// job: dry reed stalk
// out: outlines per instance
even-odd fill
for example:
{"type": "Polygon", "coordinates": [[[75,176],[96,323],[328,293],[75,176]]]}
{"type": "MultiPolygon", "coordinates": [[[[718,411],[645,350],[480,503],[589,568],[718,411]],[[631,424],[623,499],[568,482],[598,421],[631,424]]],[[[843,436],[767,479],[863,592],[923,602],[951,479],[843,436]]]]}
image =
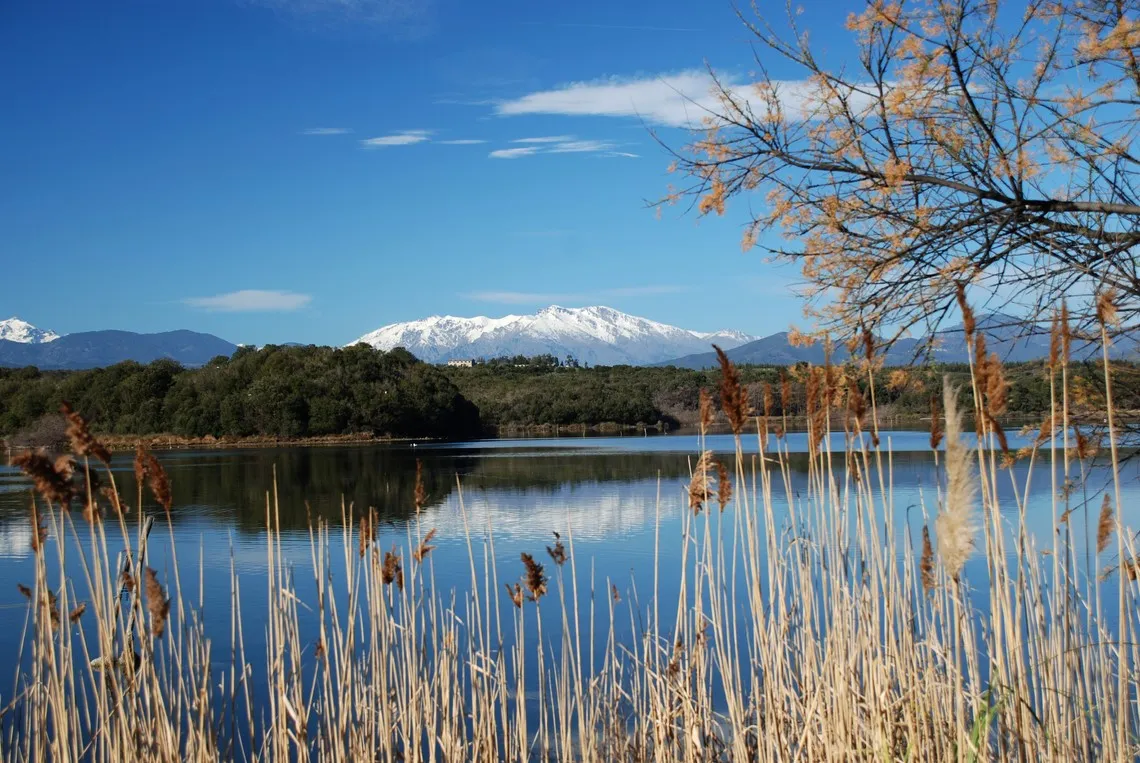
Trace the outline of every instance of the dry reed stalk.
{"type": "Polygon", "coordinates": [[[423,559],[436,547],[429,544],[437,534],[437,530],[433,527],[419,543],[412,553],[413,559],[418,563],[422,563],[423,559]]]}
{"type": "Polygon", "coordinates": [[[104,445],[91,433],[89,425],[82,415],[74,411],[68,401],[62,401],[60,411],[68,420],[67,436],[70,442],[73,453],[80,457],[90,456],[97,459],[109,468],[111,457],[111,451],[104,445]]]}
{"type": "Polygon", "coordinates": [[[763,409],[765,418],[769,418],[772,416],[774,406],[773,391],[770,383],[766,382],[763,385],[763,392],[762,396],[763,404],[763,409]]]}
{"type": "Polygon", "coordinates": [[[780,391],[781,411],[782,415],[788,415],[790,409],[792,397],[791,380],[785,370],[781,369],[779,374],[780,384],[780,391]]]}
{"type": "Polygon", "coordinates": [[[958,404],[959,391],[944,379],[943,407],[946,420],[946,450],[945,457],[947,481],[943,510],[936,519],[937,538],[940,557],[951,578],[958,582],[962,570],[975,545],[975,525],[973,503],[978,487],[972,473],[971,451],[963,439],[963,416],[958,404]]]}
{"type": "Polygon", "coordinates": [[[741,384],[738,370],[719,346],[713,345],[716,352],[721,371],[720,390],[722,408],[728,420],[734,436],[740,435],[750,414],[750,408],[747,389],[741,384]]]}
{"type": "Polygon", "coordinates": [[[847,388],[848,392],[848,409],[856,432],[860,431],[863,427],[867,411],[866,401],[858,384],[852,380],[848,380],[847,388]]]}
{"type": "Polygon", "coordinates": [[[161,638],[164,634],[167,620],[170,612],[171,600],[167,598],[165,590],[158,580],[154,569],[146,567],[144,571],[145,581],[145,593],[146,603],[151,619],[151,633],[156,638],[161,638]]]}
{"type": "Polygon", "coordinates": [[[1063,364],[1068,364],[1071,358],[1071,350],[1072,332],[1070,324],[1070,319],[1066,301],[1062,300],[1060,316],[1061,354],[1061,359],[1063,364]]]}
{"type": "Polygon", "coordinates": [[[1096,541],[1096,549],[1097,553],[1103,552],[1107,547],[1112,535],[1114,527],[1114,513],[1110,497],[1106,492],[1103,499],[1098,521],[1096,541]]]}

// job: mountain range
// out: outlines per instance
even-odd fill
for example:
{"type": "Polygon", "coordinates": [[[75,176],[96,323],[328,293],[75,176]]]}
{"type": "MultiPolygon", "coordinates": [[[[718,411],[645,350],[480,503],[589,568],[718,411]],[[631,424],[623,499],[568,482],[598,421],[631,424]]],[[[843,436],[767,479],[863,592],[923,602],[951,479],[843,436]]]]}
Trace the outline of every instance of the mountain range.
{"type": "Polygon", "coordinates": [[[724,347],[738,347],[756,338],[737,331],[702,332],[684,329],[623,313],[611,308],[599,306],[576,308],[552,306],[531,315],[509,315],[501,318],[434,316],[422,320],[388,325],[364,335],[353,344],[364,343],[381,350],[403,347],[417,357],[428,362],[438,363],[447,361],[523,355],[530,356],[549,354],[561,359],[571,355],[580,362],[592,365],[648,365],[706,350],[714,343],[724,347]]]}
{"type": "MultiPolygon", "coordinates": [[[[589,365],[668,365],[697,369],[713,368],[718,362],[711,346],[720,345],[737,364],[789,365],[799,362],[824,363],[823,345],[794,346],[785,331],[760,338],[736,331],[697,332],[637,317],[606,307],[565,308],[553,305],[531,315],[510,315],[500,318],[439,316],[385,326],[366,334],[352,344],[364,343],[384,351],[401,346],[422,360],[433,363],[501,357],[551,355],[563,359],[569,356],[589,365]]],[[[151,334],[122,331],[91,331],[60,336],[15,318],[0,322],[0,367],[36,366],[45,370],[101,367],[128,360],[146,363],[166,357],[187,366],[201,366],[218,355],[230,356],[238,346],[215,336],[185,330],[151,334]]],[[[1012,316],[993,314],[978,318],[979,329],[986,334],[989,349],[1007,362],[1041,359],[1049,355],[1049,335],[1027,331],[1027,325],[1012,316]]],[[[906,365],[923,360],[929,347],[932,360],[949,363],[968,361],[965,330],[957,325],[930,337],[910,337],[897,340],[886,352],[887,365],[906,365]]],[[[1115,358],[1140,359],[1140,339],[1123,336],[1115,340],[1110,351],[1115,358]]],[[[1098,356],[1099,344],[1073,341],[1073,357],[1078,361],[1098,356]]],[[[841,345],[833,352],[833,361],[844,361],[847,351],[841,345]]]]}
{"type": "Polygon", "coordinates": [[[0,367],[36,366],[44,370],[72,370],[101,367],[129,360],[146,363],[165,358],[176,361],[186,366],[200,366],[219,355],[229,356],[237,349],[236,345],[212,335],[184,330],[149,334],[112,330],[81,332],[62,336],[50,331],[39,329],[17,318],[0,321],[0,367]]]}

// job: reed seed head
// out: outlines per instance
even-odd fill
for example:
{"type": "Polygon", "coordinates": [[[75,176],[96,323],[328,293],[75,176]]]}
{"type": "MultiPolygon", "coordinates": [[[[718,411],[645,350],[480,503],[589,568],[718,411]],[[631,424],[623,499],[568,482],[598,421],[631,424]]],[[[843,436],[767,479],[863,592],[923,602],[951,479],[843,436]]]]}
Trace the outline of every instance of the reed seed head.
{"type": "Polygon", "coordinates": [[[65,507],[69,504],[74,494],[70,471],[58,472],[55,463],[41,452],[26,452],[17,455],[11,459],[11,465],[21,469],[33,482],[36,490],[47,501],[65,507]]]}
{"type": "Polygon", "coordinates": [[[784,369],[780,369],[780,388],[781,410],[782,414],[787,415],[791,404],[792,394],[790,378],[784,369]]]}
{"type": "Polygon", "coordinates": [[[555,544],[553,547],[547,546],[546,550],[556,565],[562,566],[567,559],[565,548],[558,533],[554,531],[555,544]]]}
{"type": "Polygon", "coordinates": [[[525,568],[523,583],[528,593],[528,598],[536,603],[547,591],[547,577],[542,565],[535,560],[530,554],[523,552],[520,557],[525,568]]]}
{"type": "Polygon", "coordinates": [[[963,439],[963,416],[958,403],[959,390],[944,379],[943,405],[946,421],[946,460],[947,486],[943,509],[936,519],[936,528],[939,553],[948,573],[953,580],[958,581],[962,570],[975,545],[975,525],[973,504],[977,489],[977,483],[972,473],[971,451],[963,439]]]}
{"type": "Polygon", "coordinates": [[[956,284],[956,298],[962,315],[963,323],[963,327],[966,335],[967,341],[971,340],[976,330],[976,320],[974,314],[967,301],[964,282],[958,281],[956,284]]]}
{"type": "Polygon", "coordinates": [[[614,602],[621,602],[621,597],[619,591],[616,585],[611,583],[611,595],[614,602]]]}
{"type": "Polygon", "coordinates": [[[520,609],[522,608],[524,600],[524,595],[521,584],[517,583],[512,584],[505,584],[506,589],[510,598],[516,607],[520,609]]]}
{"type": "Polygon", "coordinates": [[[404,576],[401,562],[401,558],[395,551],[395,546],[392,551],[385,552],[382,570],[382,582],[386,585],[396,584],[399,590],[403,592],[404,584],[404,576]]]}
{"type": "Polygon", "coordinates": [[[72,609],[68,616],[69,621],[73,624],[77,623],[85,612],[87,608],[86,603],[80,603],[79,605],[72,609]]]}
{"type": "Polygon", "coordinates": [[[741,384],[738,370],[719,346],[713,345],[717,355],[721,370],[720,392],[722,406],[734,435],[739,437],[750,413],[747,389],[741,384]]]}
{"type": "Polygon", "coordinates": [[[693,468],[692,475],[688,487],[689,507],[695,514],[699,513],[710,496],[709,479],[709,472],[713,467],[713,456],[711,451],[704,451],[693,468]]]}
{"type": "Polygon", "coordinates": [[[91,456],[102,462],[105,466],[109,466],[111,458],[110,450],[104,445],[91,433],[89,425],[82,415],[74,411],[68,401],[62,401],[60,411],[68,419],[68,427],[66,433],[71,445],[72,451],[76,456],[91,456]]]}
{"type": "Polygon", "coordinates": [[[153,568],[148,567],[144,569],[145,585],[144,589],[147,607],[151,618],[151,633],[156,638],[161,638],[164,634],[170,610],[170,600],[166,595],[166,591],[158,581],[156,573],[153,568]]]}
{"type": "Polygon", "coordinates": [[[773,391],[770,383],[766,382],[763,385],[763,395],[762,393],[764,416],[767,417],[771,417],[774,406],[774,400],[773,391]]]}
{"type": "Polygon", "coordinates": [[[723,462],[717,460],[716,467],[718,484],[717,489],[717,500],[722,513],[732,497],[733,489],[728,470],[723,462]]]}
{"type": "Polygon", "coordinates": [[[426,505],[427,499],[427,494],[424,486],[423,477],[423,465],[421,460],[416,458],[416,469],[414,493],[414,502],[417,513],[426,505]]]}
{"type": "Polygon", "coordinates": [[[700,425],[702,432],[707,430],[713,422],[714,417],[711,397],[706,389],[701,388],[699,392],[700,425]]]}
{"type": "Polygon", "coordinates": [[[943,435],[941,416],[937,395],[932,394],[930,398],[931,424],[930,422],[930,445],[932,450],[937,450],[942,441],[943,435]]]}
{"type": "Polygon", "coordinates": [[[435,537],[437,531],[434,527],[424,537],[413,552],[413,558],[418,563],[422,563],[423,559],[436,547],[430,544],[431,540],[435,537]]]}
{"type": "Polygon", "coordinates": [[[17,583],[17,587],[18,591],[30,601],[32,599],[33,593],[31,589],[25,585],[21,583],[17,583]]]}
{"type": "Polygon", "coordinates": [[[1118,291],[1114,288],[1110,287],[1102,291],[1097,295],[1096,304],[1096,316],[1097,320],[1104,328],[1117,325],[1119,321],[1118,306],[1118,291]]]}
{"type": "Polygon", "coordinates": [[[921,578],[924,591],[930,594],[934,590],[936,583],[933,560],[934,560],[934,554],[928,527],[925,523],[922,529],[922,552],[920,564],[921,578]]]}
{"type": "Polygon", "coordinates": [[[1113,532],[1113,518],[1114,514],[1113,509],[1109,495],[1106,493],[1103,499],[1097,527],[1096,549],[1098,553],[1104,551],[1108,544],[1113,532]]]}
{"type": "Polygon", "coordinates": [[[1066,301],[1062,300],[1060,316],[1061,356],[1062,363],[1068,364],[1071,356],[1071,350],[1072,332],[1070,322],[1069,314],[1066,301]]]}

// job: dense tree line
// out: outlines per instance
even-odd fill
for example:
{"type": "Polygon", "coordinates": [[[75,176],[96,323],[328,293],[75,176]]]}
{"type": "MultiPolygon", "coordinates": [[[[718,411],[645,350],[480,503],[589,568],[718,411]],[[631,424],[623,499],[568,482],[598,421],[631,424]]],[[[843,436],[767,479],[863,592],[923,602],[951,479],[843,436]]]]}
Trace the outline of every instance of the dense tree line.
{"type": "MultiPolygon", "coordinates": [[[[626,366],[578,368],[545,364],[477,364],[472,367],[449,367],[446,372],[464,396],[477,405],[484,425],[493,428],[545,425],[595,425],[606,421],[626,425],[691,425],[697,421],[700,390],[705,388],[715,396],[720,370],[694,370],[672,367],[638,367],[626,366]]],[[[878,369],[873,376],[875,404],[885,416],[916,417],[929,415],[931,394],[940,392],[944,375],[963,387],[965,405],[971,404],[968,366],[963,363],[902,369],[878,369]]],[[[765,384],[770,387],[774,415],[802,416],[806,412],[805,365],[789,367],[744,366],[739,369],[755,409],[763,406],[765,384]],[[781,393],[785,376],[789,393],[785,410],[781,393]]],[[[1008,413],[1011,417],[1040,415],[1050,409],[1049,375],[1042,362],[1010,364],[1004,369],[1010,384],[1008,413]]],[[[1101,367],[1094,363],[1071,366],[1072,388],[1079,393],[1080,403],[1090,411],[1103,410],[1101,367]]],[[[1117,404],[1124,410],[1140,410],[1140,366],[1120,362],[1115,367],[1117,404]]],[[[869,398],[867,372],[850,368],[843,370],[869,398]]]]}
{"type": "Polygon", "coordinates": [[[157,361],[147,365],[129,362],[100,369],[75,372],[41,372],[34,368],[0,369],[0,433],[21,432],[55,410],[66,399],[101,431],[118,434],[172,433],[188,437],[269,435],[281,437],[304,437],[349,433],[417,437],[470,436],[479,432],[478,411],[437,367],[420,362],[401,348],[386,353],[361,345],[349,348],[293,347],[240,348],[231,358],[217,357],[202,368],[187,369],[171,361],[157,361]]]}
{"type": "MultiPolygon", "coordinates": [[[[169,433],[188,437],[264,435],[289,438],[355,433],[413,437],[467,437],[509,428],[543,426],[592,427],[600,424],[685,426],[696,423],[701,388],[715,394],[720,371],[659,367],[583,367],[552,358],[511,358],[464,367],[439,367],[421,363],[403,349],[383,353],[362,345],[346,349],[272,346],[258,350],[243,347],[230,358],[218,357],[202,368],[186,369],[171,361],[120,364],[102,369],[74,372],[42,372],[35,369],[0,369],[0,435],[26,432],[68,400],[105,433],[138,435],[169,433]]],[[[874,375],[874,399],[883,416],[918,417],[928,415],[931,395],[940,390],[944,374],[963,386],[967,407],[970,395],[968,366],[949,365],[906,369],[878,369],[874,375]]],[[[755,409],[762,409],[766,384],[770,391],[774,415],[804,415],[806,366],[790,367],[746,366],[739,369],[755,409]]],[[[1036,417],[1050,408],[1048,370],[1039,362],[1007,365],[1010,417],[1036,417]]],[[[1101,370],[1097,364],[1075,365],[1070,370],[1074,407],[1091,412],[1103,409],[1101,370]]],[[[1140,411],[1140,366],[1120,362],[1114,369],[1117,405],[1124,411],[1140,411]]],[[[842,370],[869,397],[868,374],[853,367],[842,370]]]]}

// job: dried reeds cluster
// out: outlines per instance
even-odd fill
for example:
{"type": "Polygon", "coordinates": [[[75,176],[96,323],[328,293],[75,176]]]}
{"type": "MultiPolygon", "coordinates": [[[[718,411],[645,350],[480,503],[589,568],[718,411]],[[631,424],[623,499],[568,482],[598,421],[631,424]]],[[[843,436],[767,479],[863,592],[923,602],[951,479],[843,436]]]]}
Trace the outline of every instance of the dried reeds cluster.
{"type": "Polygon", "coordinates": [[[734,435],[739,436],[743,431],[748,418],[751,412],[748,391],[741,383],[739,373],[735,366],[720,347],[714,345],[721,371],[720,392],[722,408],[727,418],[734,435]]]}

